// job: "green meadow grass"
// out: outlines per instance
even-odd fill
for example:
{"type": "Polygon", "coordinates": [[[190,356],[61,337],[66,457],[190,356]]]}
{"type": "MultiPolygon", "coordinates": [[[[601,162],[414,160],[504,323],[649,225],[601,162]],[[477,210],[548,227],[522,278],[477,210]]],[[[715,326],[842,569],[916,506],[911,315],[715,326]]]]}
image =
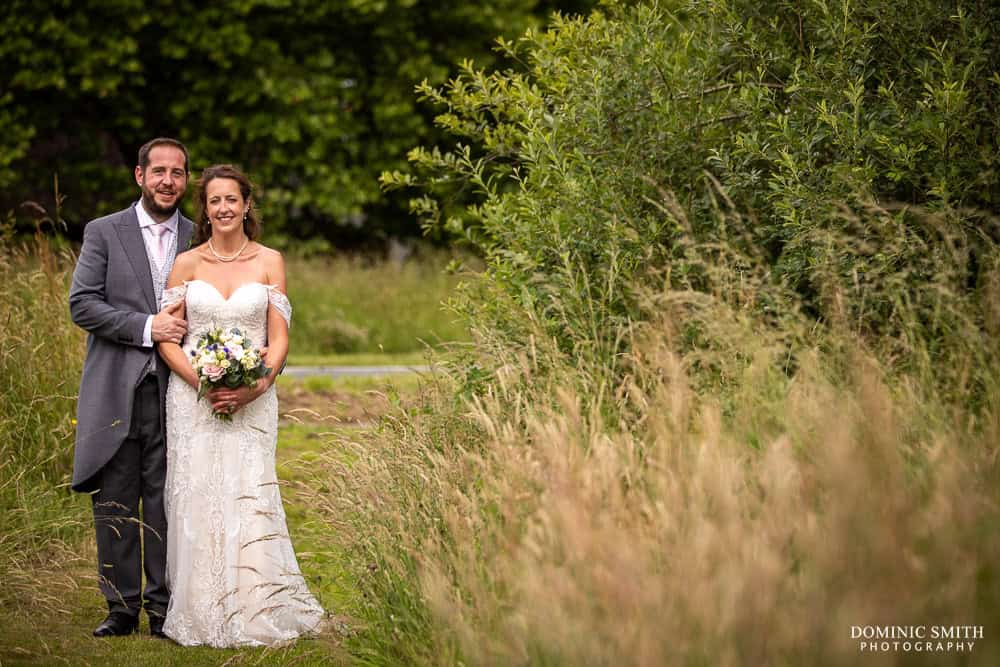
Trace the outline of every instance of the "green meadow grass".
{"type": "Polygon", "coordinates": [[[290,351],[286,363],[291,366],[387,366],[392,365],[419,366],[428,364],[426,352],[420,351],[393,353],[374,352],[362,353],[345,353],[341,354],[333,353],[324,354],[320,353],[301,353],[290,351]]]}
{"type": "Polygon", "coordinates": [[[390,262],[373,262],[363,257],[337,256],[304,260],[289,258],[286,268],[289,297],[294,310],[290,349],[295,363],[305,363],[303,355],[350,354],[420,354],[426,346],[444,342],[468,340],[468,333],[442,305],[458,284],[459,278],[444,271],[449,259],[445,254],[428,253],[419,260],[398,264],[390,262]]]}
{"type": "Polygon", "coordinates": [[[397,392],[416,389],[424,381],[420,373],[407,373],[336,377],[326,376],[314,376],[303,378],[278,378],[279,386],[286,386],[290,388],[299,386],[311,392],[325,392],[344,391],[358,393],[374,391],[391,392],[397,392]]]}
{"type": "MultiPolygon", "coordinates": [[[[223,650],[182,647],[144,635],[114,639],[95,639],[89,634],[107,611],[96,585],[96,562],[89,497],[69,492],[76,394],[84,355],[85,334],[69,321],[67,291],[75,257],[41,236],[24,245],[0,244],[0,299],[3,323],[0,327],[0,665],[330,665],[350,662],[340,633],[268,649],[223,650]]],[[[292,335],[293,364],[328,365],[419,365],[425,363],[420,339],[458,335],[439,306],[455,280],[440,277],[443,260],[399,268],[354,260],[290,260],[289,287],[295,308],[292,335]],[[316,326],[348,315],[373,333],[369,345],[344,355],[342,349],[326,348],[316,326]]],[[[352,586],[362,574],[344,568],[349,561],[330,538],[331,524],[319,519],[308,499],[330,493],[308,474],[318,456],[350,465],[349,449],[337,445],[346,435],[368,427],[366,423],[304,422],[283,424],[279,435],[278,468],[290,533],[304,575],[323,606],[334,614],[334,627],[354,631],[359,592],[352,586]]],[[[375,417],[389,402],[368,392],[399,395],[417,384],[415,377],[387,376],[329,380],[318,377],[297,385],[305,391],[326,391],[361,405],[375,417]]]]}
{"type": "MultiPolygon", "coordinates": [[[[40,567],[34,574],[38,588],[43,590],[50,576],[58,602],[43,609],[29,605],[0,608],[0,665],[101,665],[105,666],[162,665],[314,665],[349,664],[348,655],[341,645],[343,637],[336,630],[317,639],[301,640],[287,647],[221,650],[205,647],[187,648],[149,637],[144,615],[141,624],[141,633],[127,638],[95,639],[89,634],[107,611],[92,574],[96,555],[89,535],[76,545],[77,557],[40,567]]],[[[337,458],[334,446],[339,430],[317,424],[287,424],[280,427],[278,449],[278,471],[289,530],[299,563],[311,591],[334,618],[334,627],[342,631],[353,627],[349,620],[359,594],[351,585],[358,578],[342,566],[346,561],[328,539],[329,524],[315,517],[301,495],[311,479],[307,473],[318,456],[337,458]]],[[[87,512],[86,497],[79,496],[74,503],[81,514],[87,512]]]]}

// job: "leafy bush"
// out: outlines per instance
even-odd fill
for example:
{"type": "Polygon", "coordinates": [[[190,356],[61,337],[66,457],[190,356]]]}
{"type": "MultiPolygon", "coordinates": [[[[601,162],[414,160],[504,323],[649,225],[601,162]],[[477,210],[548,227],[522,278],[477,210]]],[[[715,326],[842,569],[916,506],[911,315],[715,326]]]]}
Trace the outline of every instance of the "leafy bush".
{"type": "Polygon", "coordinates": [[[622,349],[620,330],[631,321],[645,319],[634,282],[709,292],[720,289],[711,269],[724,257],[758,276],[754,309],[776,317],[800,307],[820,322],[848,322],[883,353],[912,366],[916,336],[942,356],[936,369],[951,377],[948,356],[983,348],[999,313],[983,297],[996,270],[1000,192],[1000,37],[987,27],[1000,19],[1000,7],[987,3],[894,2],[881,0],[757,3],[740,0],[680,0],[656,3],[608,3],[608,13],[555,21],[549,30],[498,45],[517,65],[505,71],[477,71],[471,63],[443,88],[421,87],[421,95],[444,108],[436,122],[459,140],[451,150],[418,148],[411,152],[412,173],[384,172],[384,187],[423,186],[428,192],[410,203],[429,229],[446,228],[481,250],[488,259],[488,275],[465,304],[478,329],[509,343],[526,345],[525,313],[569,355],[589,350],[609,364],[622,349]],[[471,192],[476,201],[460,205],[471,192]]]}

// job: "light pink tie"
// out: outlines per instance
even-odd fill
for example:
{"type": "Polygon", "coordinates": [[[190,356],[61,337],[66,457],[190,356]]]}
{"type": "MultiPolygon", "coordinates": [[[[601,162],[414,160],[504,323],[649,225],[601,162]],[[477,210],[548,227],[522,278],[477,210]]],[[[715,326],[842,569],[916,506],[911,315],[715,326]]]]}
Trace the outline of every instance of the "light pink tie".
{"type": "Polygon", "coordinates": [[[166,224],[161,223],[149,226],[155,238],[155,250],[157,254],[156,260],[158,267],[163,268],[167,256],[169,243],[169,229],[166,224]]]}

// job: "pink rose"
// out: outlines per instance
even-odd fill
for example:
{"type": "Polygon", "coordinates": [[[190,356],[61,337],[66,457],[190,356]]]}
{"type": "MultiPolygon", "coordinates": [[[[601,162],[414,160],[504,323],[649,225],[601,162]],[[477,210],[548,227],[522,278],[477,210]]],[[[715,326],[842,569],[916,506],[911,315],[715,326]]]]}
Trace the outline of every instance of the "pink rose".
{"type": "Polygon", "coordinates": [[[225,374],[225,369],[217,365],[206,365],[202,370],[203,374],[212,381],[216,381],[222,378],[225,374]]]}

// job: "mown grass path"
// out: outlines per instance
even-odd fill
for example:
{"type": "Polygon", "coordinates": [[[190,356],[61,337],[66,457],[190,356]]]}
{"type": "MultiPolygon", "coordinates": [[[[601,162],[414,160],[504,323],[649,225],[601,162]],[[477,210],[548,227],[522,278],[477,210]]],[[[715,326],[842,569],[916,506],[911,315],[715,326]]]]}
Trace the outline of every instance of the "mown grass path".
{"type": "MultiPolygon", "coordinates": [[[[105,667],[147,665],[207,666],[212,665],[328,665],[351,664],[337,631],[318,639],[301,640],[288,646],[233,650],[180,647],[169,641],[151,638],[143,614],[139,634],[124,638],[96,639],[90,633],[107,611],[96,585],[93,570],[96,554],[91,536],[69,550],[60,547],[49,571],[37,571],[39,602],[19,610],[0,609],[0,665],[98,665],[105,667]]],[[[279,383],[282,416],[278,446],[278,473],[291,537],[308,585],[325,609],[333,614],[334,625],[342,629],[351,627],[344,617],[352,596],[351,573],[344,571],[341,559],[324,547],[323,532],[330,529],[313,517],[301,491],[308,491],[311,478],[306,472],[312,459],[332,445],[337,433],[366,428],[383,410],[386,403],[379,379],[354,379],[342,385],[325,378],[307,384],[290,378],[279,383]]],[[[79,502],[84,506],[89,500],[80,495],[79,502]]]]}

